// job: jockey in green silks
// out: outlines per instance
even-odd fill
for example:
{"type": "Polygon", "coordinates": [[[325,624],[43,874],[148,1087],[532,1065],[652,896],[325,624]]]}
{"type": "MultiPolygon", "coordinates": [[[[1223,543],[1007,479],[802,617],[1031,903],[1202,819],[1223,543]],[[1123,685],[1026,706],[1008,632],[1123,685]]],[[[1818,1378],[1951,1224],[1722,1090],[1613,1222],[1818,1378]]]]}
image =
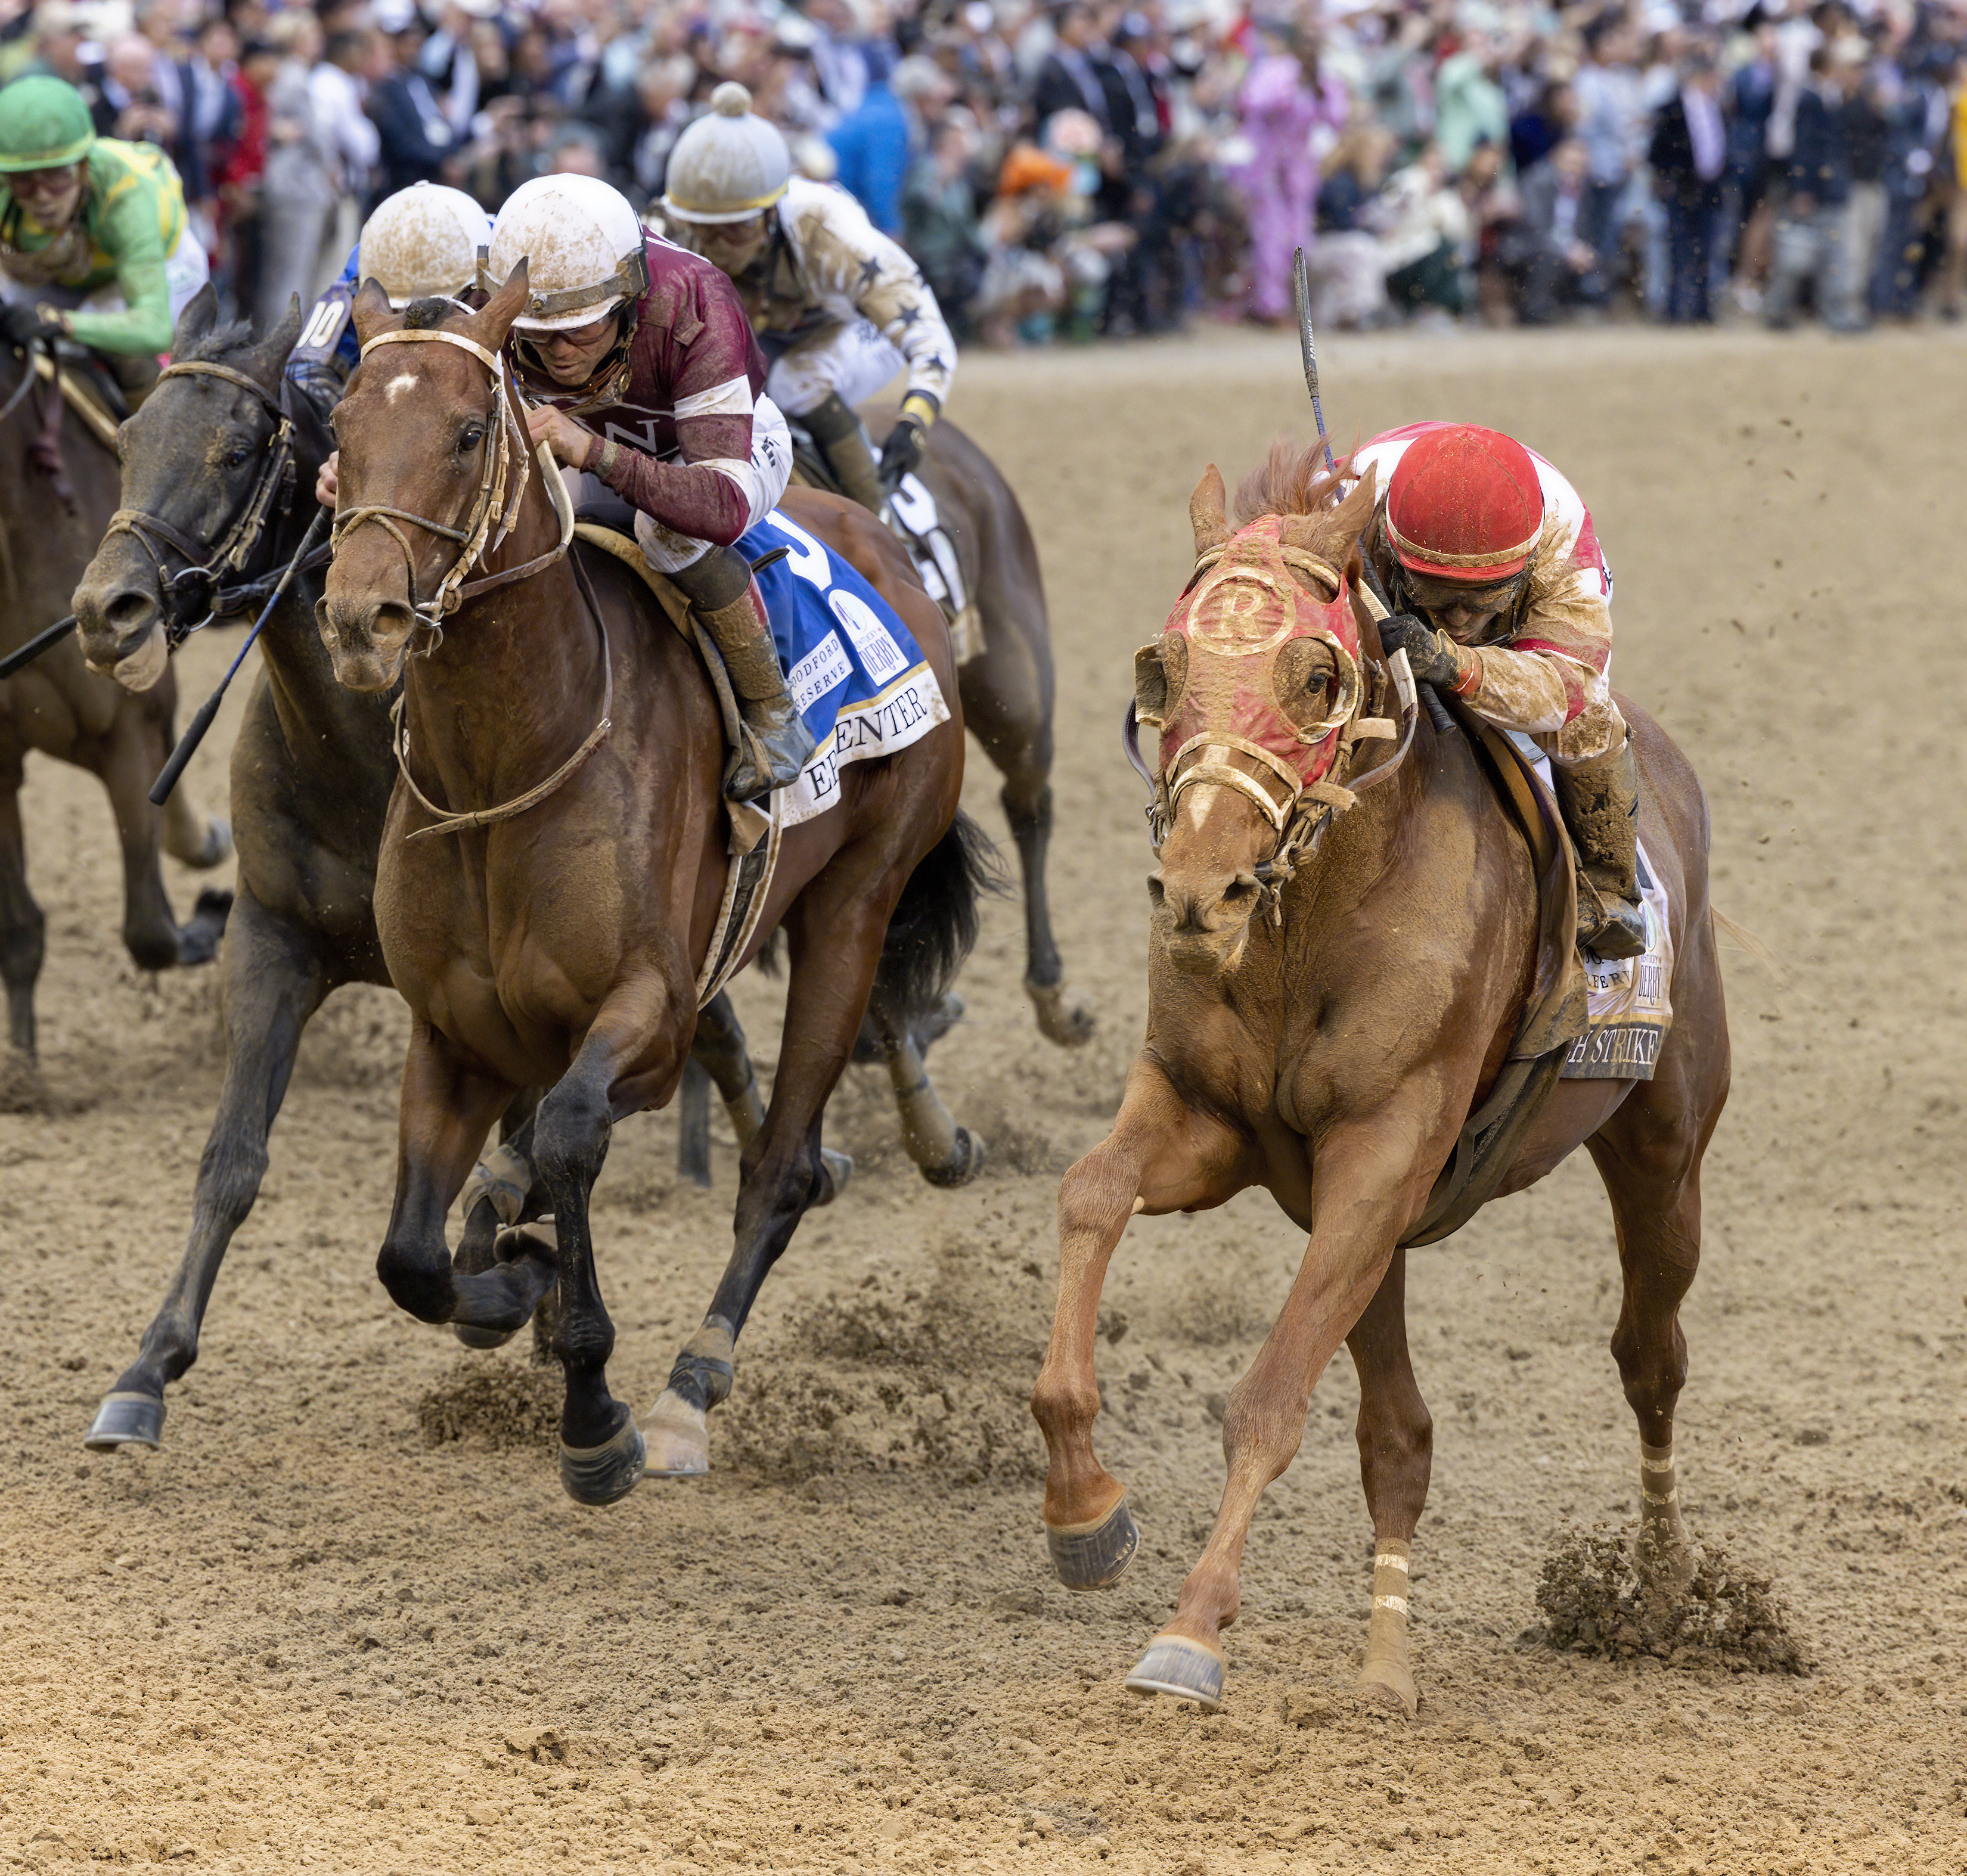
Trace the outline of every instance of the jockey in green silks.
{"type": "Polygon", "coordinates": [[[202,247],[189,230],[182,183],[168,157],[155,147],[98,137],[82,95],[61,79],[35,75],[0,89],[0,341],[19,347],[54,331],[103,354],[125,391],[138,398],[156,379],[157,356],[170,348],[178,313],[209,277],[202,247]]]}

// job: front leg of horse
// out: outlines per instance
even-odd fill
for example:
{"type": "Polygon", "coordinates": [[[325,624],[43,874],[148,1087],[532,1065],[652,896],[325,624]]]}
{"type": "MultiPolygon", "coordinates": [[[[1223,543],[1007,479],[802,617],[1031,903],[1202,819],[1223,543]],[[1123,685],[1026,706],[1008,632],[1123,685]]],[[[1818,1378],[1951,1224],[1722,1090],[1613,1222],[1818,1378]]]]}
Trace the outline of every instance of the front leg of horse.
{"type": "Polygon", "coordinates": [[[26,871],[24,832],[19,809],[18,791],[23,776],[18,751],[9,750],[0,759],[0,981],[5,981],[10,1045],[31,1063],[37,1049],[34,993],[44,960],[45,919],[29,888],[26,871]]]}
{"type": "Polygon", "coordinates": [[[1375,1128],[1342,1129],[1320,1143],[1315,1225],[1291,1293],[1252,1367],[1229,1394],[1223,1433],[1228,1475],[1212,1535],[1184,1584],[1174,1616],[1151,1643],[1126,1682],[1132,1690],[1195,1700],[1210,1709],[1220,1703],[1226,1664],[1221,1632],[1234,1621],[1240,1607],[1240,1564],[1252,1516],[1264,1490],[1287,1467],[1299,1447],[1313,1385],[1379,1288],[1399,1232],[1420,1202],[1418,1181],[1389,1173],[1413,1164],[1416,1129],[1384,1122],[1375,1128]]]}
{"type": "Polygon", "coordinates": [[[126,708],[119,715],[103,777],[116,822],[124,875],[124,941],[133,960],[144,970],[158,970],[209,962],[218,951],[234,896],[230,890],[206,887],[199,893],[191,920],[181,929],[176,923],[164,887],[160,861],[161,818],[147,799],[147,791],[169,750],[148,735],[135,713],[126,708]]]}
{"type": "Polygon", "coordinates": [[[140,1354],[104,1399],[84,1442],[92,1450],[110,1450],[124,1444],[158,1446],[165,1416],[164,1392],[195,1363],[203,1315],[229,1242],[250,1212],[266,1170],[268,1135],[283,1100],[302,1029],[321,1002],[328,986],[318,955],[305,935],[263,911],[249,891],[242,891],[221,965],[228,1061],[219,1103],[194,1189],[192,1223],[180,1267],[143,1339],[140,1354]]]}
{"type": "Polygon", "coordinates": [[[557,1275],[552,1260],[536,1249],[480,1273],[454,1269],[447,1240],[446,1216],[471,1172],[489,1129],[516,1092],[509,1084],[475,1070],[428,1020],[413,1020],[402,1086],[396,1196],[388,1231],[377,1261],[378,1277],[398,1306],[423,1322],[457,1323],[510,1334],[524,1325],[557,1275]]]}
{"type": "Polygon", "coordinates": [[[1047,1442],[1049,1462],[1042,1514],[1054,1571],[1067,1587],[1084,1590],[1109,1587],[1125,1574],[1138,1551],[1139,1535],[1122,1487],[1094,1457],[1091,1434],[1100,1406],[1094,1367],[1097,1309],[1111,1256],[1134,1212],[1219,1203],[1239,1182],[1223,1172],[1236,1159],[1236,1144],[1223,1131],[1193,1115],[1154,1067],[1137,1061],[1113,1134],[1065,1174],[1059,1196],[1061,1266],[1055,1320],[1045,1360],[1033,1390],[1030,1406],[1047,1442]]]}

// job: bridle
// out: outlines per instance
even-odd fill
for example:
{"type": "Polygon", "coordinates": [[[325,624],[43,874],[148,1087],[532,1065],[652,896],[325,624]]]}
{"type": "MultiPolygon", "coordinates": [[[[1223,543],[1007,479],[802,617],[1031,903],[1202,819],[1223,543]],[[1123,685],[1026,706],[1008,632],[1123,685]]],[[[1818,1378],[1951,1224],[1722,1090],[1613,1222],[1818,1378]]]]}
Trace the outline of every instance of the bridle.
{"type": "MultiPolygon", "coordinates": [[[[437,342],[450,344],[476,357],[490,371],[496,390],[496,449],[487,441],[480,489],[463,525],[453,527],[389,505],[367,504],[336,514],[332,539],[336,547],[353,529],[370,521],[384,528],[402,551],[407,568],[412,612],[431,637],[425,656],[443,642],[441,621],[465,600],[542,572],[567,554],[575,527],[573,503],[545,443],[531,451],[518,408],[521,397],[503,357],[461,334],[431,328],[403,329],[379,334],[363,344],[361,357],[385,343],[437,342]],[[535,454],[544,489],[560,525],[560,540],[553,548],[516,567],[467,580],[467,570],[504,542],[517,519],[535,454]],[[460,544],[459,554],[426,605],[418,602],[415,555],[399,522],[460,544]]],[[[405,708],[407,691],[399,690],[392,707],[392,747],[400,774],[411,795],[434,820],[405,836],[406,841],[476,828],[517,816],[552,795],[577,770],[612,731],[612,658],[606,618],[578,555],[571,559],[578,583],[599,631],[604,688],[599,721],[572,755],[541,783],[494,808],[452,814],[431,799],[414,779],[405,708]]]]}
{"type": "Polygon", "coordinates": [[[293,420],[282,399],[276,399],[249,375],[221,363],[188,360],[168,366],[158,379],[200,376],[216,378],[251,392],[274,421],[254,483],[216,546],[198,541],[161,518],[141,509],[120,509],[110,518],[104,538],[127,532],[142,545],[156,568],[168,644],[174,650],[200,627],[186,623],[189,614],[204,606],[208,619],[237,608],[253,595],[253,586],[221,588],[224,573],[242,574],[251,560],[275,510],[283,515],[291,512],[296,478],[293,420]],[[166,552],[180,557],[187,563],[174,573],[166,573],[166,552]]]}
{"type": "MultiPolygon", "coordinates": [[[[1402,766],[1412,745],[1418,714],[1417,691],[1404,650],[1385,661],[1384,671],[1400,709],[1398,723],[1381,716],[1362,715],[1370,690],[1358,660],[1327,632],[1315,635],[1333,656],[1339,674],[1333,706],[1316,721],[1298,728],[1299,738],[1308,746],[1337,733],[1337,747],[1326,776],[1309,782],[1283,757],[1252,741],[1219,729],[1206,730],[1184,742],[1159,771],[1151,769],[1139,749],[1139,729],[1143,720],[1158,730],[1159,723],[1139,717],[1137,700],[1129,700],[1122,726],[1122,750],[1154,794],[1146,808],[1151,845],[1158,853],[1166,839],[1180,796],[1190,786],[1205,783],[1230,787],[1254,802],[1277,835],[1277,846],[1254,870],[1271,896],[1273,916],[1281,916],[1276,892],[1294,876],[1297,864],[1315,856],[1334,820],[1355,806],[1360,794],[1385,780],[1402,766]],[[1342,784],[1329,777],[1344,772],[1358,743],[1400,738],[1391,757],[1342,784]],[[1228,760],[1232,752],[1262,763],[1268,773],[1259,779],[1228,760]],[[1282,781],[1286,792],[1281,801],[1267,785],[1271,773],[1282,781]]],[[[1281,550],[1285,563],[1326,589],[1327,604],[1344,589],[1339,570],[1304,551],[1287,545],[1281,550]]],[[[1227,550],[1227,542],[1201,555],[1187,590],[1193,590],[1227,550]]],[[[1273,583],[1264,570],[1245,567],[1226,570],[1224,576],[1273,583]]],[[[1359,596],[1375,619],[1387,615],[1369,588],[1361,586],[1359,596]]],[[[1377,673],[1369,694],[1382,694],[1377,673]]],[[[1268,641],[1252,644],[1252,652],[1272,648],[1268,641]]]]}
{"type": "Polygon", "coordinates": [[[496,445],[487,440],[480,488],[463,526],[453,526],[386,504],[367,504],[337,512],[331,538],[336,550],[354,529],[371,521],[385,529],[402,551],[406,565],[411,612],[431,634],[431,651],[442,641],[442,618],[467,599],[546,570],[567,553],[573,536],[573,515],[563,482],[544,443],[538,450],[541,472],[551,499],[557,483],[562,496],[554,503],[561,528],[557,545],[519,566],[467,580],[469,569],[501,545],[515,523],[524,495],[531,454],[520,411],[520,396],[503,356],[461,334],[434,328],[403,328],[376,334],[362,345],[363,360],[380,345],[401,343],[441,343],[467,352],[486,365],[495,386],[496,445]],[[418,600],[415,554],[400,522],[459,544],[459,553],[428,602],[418,600]]]}

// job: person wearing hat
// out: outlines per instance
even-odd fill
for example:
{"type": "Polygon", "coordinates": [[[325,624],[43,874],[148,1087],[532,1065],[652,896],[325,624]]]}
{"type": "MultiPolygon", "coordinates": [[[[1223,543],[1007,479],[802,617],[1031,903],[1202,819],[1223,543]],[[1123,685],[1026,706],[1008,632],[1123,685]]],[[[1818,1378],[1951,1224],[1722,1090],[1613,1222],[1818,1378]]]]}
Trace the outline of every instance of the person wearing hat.
{"type": "Polygon", "coordinates": [[[1355,454],[1355,473],[1375,473],[1382,496],[1363,545],[1397,611],[1379,626],[1386,654],[1405,648],[1416,680],[1455,692],[1477,716],[1531,737],[1550,759],[1552,787],[1578,856],[1579,945],[1602,958],[1637,957],[1648,943],[1636,877],[1636,769],[1623,719],[1608,689],[1612,578],[1587,510],[1575,489],[1552,465],[1506,434],[1472,425],[1423,421],[1381,434],[1355,454]]]}
{"type": "Polygon", "coordinates": [[[846,494],[878,514],[887,490],[920,463],[925,436],[945,402],[955,366],[956,348],[934,294],[909,254],[876,228],[845,190],[793,176],[790,151],[779,130],[751,111],[751,96],[742,85],[727,81],[712,92],[712,109],[682,133],[670,157],[660,209],[677,239],[714,263],[735,282],[772,363],[766,388],[777,405],[805,427],[846,494]],[[899,419],[885,441],[877,465],[854,408],[906,369],[908,381],[899,419]]]}
{"type": "Polygon", "coordinates": [[[528,433],[577,476],[580,506],[599,496],[634,510],[633,532],[646,560],[685,594],[722,656],[748,734],[724,783],[731,799],[753,800],[796,780],[816,750],[779,665],[764,602],[738,539],[774,508],[790,480],[792,453],[784,420],[764,392],[766,365],[731,282],[706,260],[644,230],[627,199],[599,178],[566,173],[538,176],[521,186],[499,209],[480,286],[496,291],[527,260],[528,299],[510,328],[505,347],[528,403],[528,433]]]}
{"type": "Polygon", "coordinates": [[[81,93],[60,78],[33,75],[0,89],[0,340],[18,347],[57,331],[103,354],[127,393],[138,399],[156,380],[157,356],[169,349],[178,314],[209,276],[205,253],[188,228],[182,184],[168,157],[154,147],[98,137],[81,93]]]}

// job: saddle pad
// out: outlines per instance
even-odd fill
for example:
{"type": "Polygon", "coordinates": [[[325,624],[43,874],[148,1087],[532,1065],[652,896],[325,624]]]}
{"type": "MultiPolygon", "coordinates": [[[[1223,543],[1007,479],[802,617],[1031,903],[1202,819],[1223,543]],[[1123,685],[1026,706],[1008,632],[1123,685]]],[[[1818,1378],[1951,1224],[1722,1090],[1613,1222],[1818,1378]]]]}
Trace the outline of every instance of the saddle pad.
{"type": "Polygon", "coordinates": [[[782,826],[793,826],[824,812],[839,799],[839,770],[852,763],[894,754],[951,718],[938,681],[903,622],[855,568],[791,519],[775,509],[739,539],[737,546],[753,562],[783,548],[784,554],[757,573],[790,690],[819,747],[799,779],[777,793],[782,826]]]}
{"type": "Polygon", "coordinates": [[[916,473],[903,476],[890,496],[887,513],[893,528],[908,548],[926,589],[942,609],[950,627],[953,660],[959,667],[980,654],[984,646],[979,609],[969,596],[954,541],[942,520],[934,494],[916,473]]]}
{"type": "MultiPolygon", "coordinates": [[[[1650,865],[1642,841],[1638,847],[1637,873],[1648,934],[1648,949],[1637,958],[1608,959],[1581,952],[1587,990],[1586,1028],[1565,1055],[1560,1078],[1650,1080],[1671,1019],[1670,995],[1673,954],[1667,892],[1650,865]]],[[[1548,786],[1549,779],[1549,757],[1520,731],[1509,735],[1548,786]]]]}

